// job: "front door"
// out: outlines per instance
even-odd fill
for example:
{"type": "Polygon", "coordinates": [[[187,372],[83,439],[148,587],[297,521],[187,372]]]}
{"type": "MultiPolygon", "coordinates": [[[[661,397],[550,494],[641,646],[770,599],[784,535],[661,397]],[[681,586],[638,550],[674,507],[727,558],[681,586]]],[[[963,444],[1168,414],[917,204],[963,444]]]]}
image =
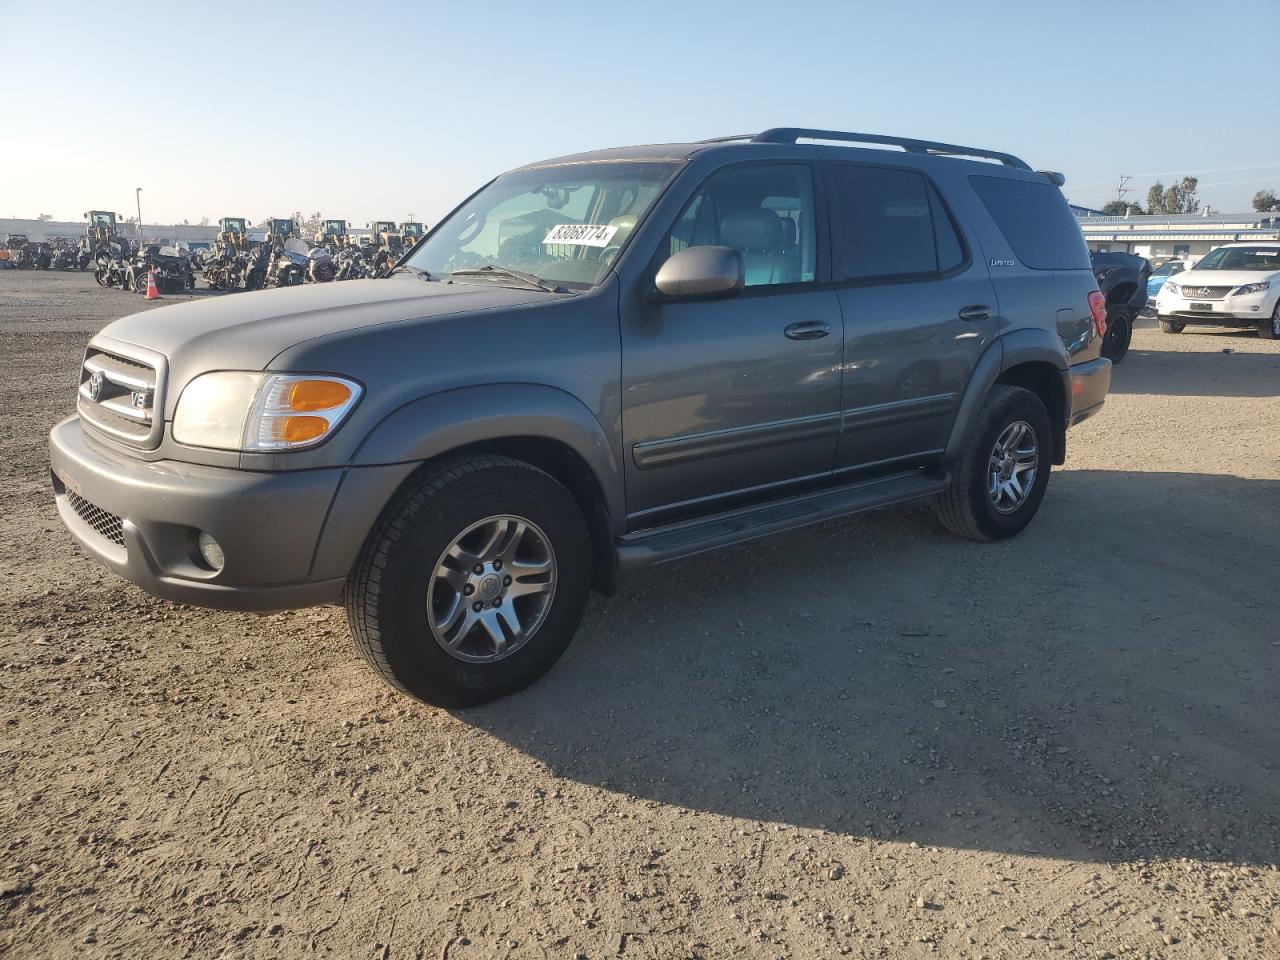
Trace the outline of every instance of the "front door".
{"type": "Polygon", "coordinates": [[[997,311],[994,288],[982,256],[970,254],[970,246],[933,184],[917,169],[831,161],[826,170],[834,237],[832,264],[845,330],[842,424],[836,471],[856,473],[915,466],[937,459],[945,449],[963,392],[979,357],[996,333],[997,311]]]}
{"type": "Polygon", "coordinates": [[[807,163],[741,164],[716,171],[700,186],[676,222],[662,248],[667,255],[693,245],[726,245],[742,252],[746,288],[736,295],[713,301],[656,302],[642,296],[624,308],[622,322],[623,435],[629,524],[633,529],[782,492],[791,487],[831,475],[840,420],[840,372],[843,332],[839,303],[829,284],[821,283],[819,239],[826,236],[825,217],[818,216],[812,165],[807,163]]]}

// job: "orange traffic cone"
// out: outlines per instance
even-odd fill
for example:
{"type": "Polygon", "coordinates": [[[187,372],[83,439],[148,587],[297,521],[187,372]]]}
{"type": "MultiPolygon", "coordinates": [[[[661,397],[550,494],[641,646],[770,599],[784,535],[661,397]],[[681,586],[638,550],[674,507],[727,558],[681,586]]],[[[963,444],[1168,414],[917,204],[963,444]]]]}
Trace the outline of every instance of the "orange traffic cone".
{"type": "Polygon", "coordinates": [[[150,300],[160,299],[160,295],[155,281],[154,268],[148,272],[147,288],[145,295],[145,299],[150,300]]]}

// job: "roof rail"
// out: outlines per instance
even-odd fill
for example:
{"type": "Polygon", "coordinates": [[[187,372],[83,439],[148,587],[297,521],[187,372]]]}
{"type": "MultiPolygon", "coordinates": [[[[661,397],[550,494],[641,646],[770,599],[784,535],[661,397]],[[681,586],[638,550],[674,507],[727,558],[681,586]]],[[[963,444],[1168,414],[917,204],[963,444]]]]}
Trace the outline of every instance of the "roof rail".
{"type": "MultiPolygon", "coordinates": [[[[1031,167],[1018,157],[1005,153],[938,142],[899,137],[805,128],[772,128],[750,137],[751,142],[764,143],[794,143],[802,139],[824,140],[897,146],[909,152],[918,154],[984,158],[997,161],[1007,166],[1030,171],[1031,167]]],[[[747,138],[729,137],[706,142],[721,142],[747,138]]]]}

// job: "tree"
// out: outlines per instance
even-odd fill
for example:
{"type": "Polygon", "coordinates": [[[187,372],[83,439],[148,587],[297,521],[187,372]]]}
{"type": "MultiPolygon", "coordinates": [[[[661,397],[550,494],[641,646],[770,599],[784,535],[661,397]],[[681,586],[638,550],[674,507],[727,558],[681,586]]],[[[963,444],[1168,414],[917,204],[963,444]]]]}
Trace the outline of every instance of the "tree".
{"type": "Polygon", "coordinates": [[[52,214],[42,213],[38,215],[37,220],[41,222],[46,222],[53,220],[52,214]]]}
{"type": "Polygon", "coordinates": [[[1197,188],[1198,178],[1188,176],[1166,188],[1161,181],[1157,181],[1148,192],[1148,207],[1151,214],[1179,214],[1194,213],[1198,208],[1197,188]]]}
{"type": "Polygon", "coordinates": [[[208,226],[210,223],[210,219],[206,216],[207,217],[202,217],[199,223],[200,226],[208,226]]]}
{"type": "Polygon", "coordinates": [[[1254,196],[1252,202],[1253,209],[1258,212],[1280,212],[1280,197],[1272,190],[1260,190],[1254,196]]]}
{"type": "Polygon", "coordinates": [[[1142,207],[1136,203],[1119,200],[1109,202],[1102,207],[1102,212],[1107,215],[1115,216],[1134,215],[1143,215],[1144,211],[1142,207]]]}
{"type": "Polygon", "coordinates": [[[301,211],[294,212],[294,218],[298,225],[299,234],[303,237],[310,238],[316,233],[320,232],[324,218],[320,212],[314,212],[305,217],[301,211]]]}

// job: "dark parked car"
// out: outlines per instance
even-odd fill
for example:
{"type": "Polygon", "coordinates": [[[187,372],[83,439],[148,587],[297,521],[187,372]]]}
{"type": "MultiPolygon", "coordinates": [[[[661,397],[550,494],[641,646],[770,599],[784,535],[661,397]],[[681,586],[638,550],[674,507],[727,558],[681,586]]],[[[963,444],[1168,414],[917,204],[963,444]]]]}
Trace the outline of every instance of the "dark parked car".
{"type": "Polygon", "coordinates": [[[1039,173],[1009,154],[923,141],[818,130],[780,129],[725,140],[605,150],[530,165],[495,178],[440,222],[387,278],[320,284],[171,306],[117,320],[92,338],[82,366],[76,414],[51,431],[52,482],[61,518],[84,546],[107,566],[162,598],[217,607],[263,610],[342,602],[366,660],[397,688],[437,704],[470,705],[525,687],[557,661],[575,633],[591,588],[610,594],[623,573],[877,506],[932,499],[944,526],[975,541],[1009,538],[1029,524],[1066,449],[1066,429],[1102,408],[1111,366],[1100,354],[1106,306],[1057,174],[1039,173]]]}
{"type": "Polygon", "coordinates": [[[1129,347],[1134,322],[1147,306],[1150,263],[1144,258],[1133,253],[1091,253],[1093,270],[1100,289],[1106,299],[1107,327],[1101,354],[1116,364],[1123,359],[1129,347]]]}

